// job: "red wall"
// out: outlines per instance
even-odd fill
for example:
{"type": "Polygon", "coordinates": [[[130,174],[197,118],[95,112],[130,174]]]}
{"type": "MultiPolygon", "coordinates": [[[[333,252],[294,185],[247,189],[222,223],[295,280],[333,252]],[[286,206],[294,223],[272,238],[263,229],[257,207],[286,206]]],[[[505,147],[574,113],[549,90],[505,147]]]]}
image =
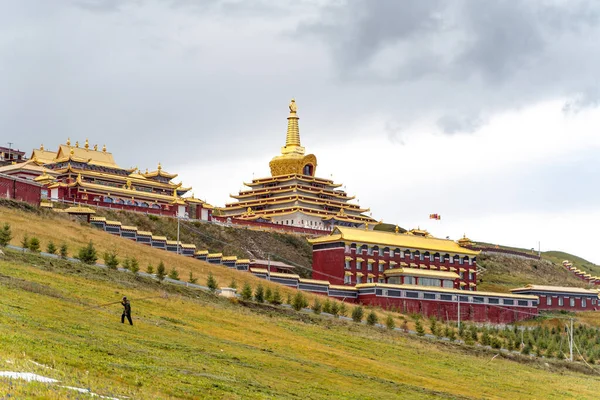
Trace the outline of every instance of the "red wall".
{"type": "MultiPolygon", "coordinates": [[[[433,316],[441,320],[457,320],[458,314],[458,303],[444,302],[433,300],[379,297],[374,294],[368,295],[359,295],[359,302],[366,305],[380,306],[386,310],[393,306],[404,313],[414,313],[423,315],[428,318],[433,316]]],[[[461,311],[460,309],[461,320],[477,322],[503,323],[510,323],[531,318],[538,312],[536,307],[495,306],[484,304],[461,303],[461,311]]]]}
{"type": "Polygon", "coordinates": [[[539,310],[556,310],[579,311],[595,311],[599,309],[598,301],[596,298],[596,304],[592,304],[592,299],[586,296],[586,308],[582,307],[581,298],[584,296],[578,295],[573,295],[568,298],[564,297],[564,294],[546,294],[548,295],[539,294],[539,310]],[[547,296],[558,296],[552,298],[552,304],[547,306],[547,296]],[[573,307],[570,306],[570,298],[575,298],[575,306],[573,307]],[[558,297],[563,297],[563,304],[564,305],[560,306],[558,297]]]}
{"type": "Polygon", "coordinates": [[[40,205],[42,194],[42,186],[36,183],[18,178],[2,174],[0,174],[0,197],[12,199],[25,202],[36,205],[40,205]]]}
{"type": "Polygon", "coordinates": [[[344,247],[339,248],[313,251],[313,265],[312,278],[318,280],[327,280],[334,285],[343,285],[344,279],[344,261],[345,263],[344,247]]]}

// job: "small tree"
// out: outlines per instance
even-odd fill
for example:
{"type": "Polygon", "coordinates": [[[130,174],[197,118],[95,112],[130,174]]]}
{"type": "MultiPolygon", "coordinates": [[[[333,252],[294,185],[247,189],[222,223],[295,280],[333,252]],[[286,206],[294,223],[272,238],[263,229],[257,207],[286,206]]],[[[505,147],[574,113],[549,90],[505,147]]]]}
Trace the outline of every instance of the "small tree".
{"type": "Polygon", "coordinates": [[[131,271],[136,276],[140,269],[139,265],[139,261],[134,257],[132,257],[129,262],[129,271],[131,271]]]}
{"type": "Polygon", "coordinates": [[[305,305],[306,301],[303,294],[299,291],[297,291],[292,300],[292,308],[297,311],[300,311],[305,305]]]}
{"type": "Polygon", "coordinates": [[[160,264],[157,266],[156,276],[160,283],[161,282],[162,282],[166,276],[166,269],[164,264],[162,260],[158,263],[160,264]]]}
{"type": "Polygon", "coordinates": [[[330,314],[331,312],[331,301],[328,299],[327,299],[323,302],[322,311],[322,312],[330,314]]]}
{"type": "Polygon", "coordinates": [[[115,250],[111,250],[104,253],[103,257],[105,265],[109,268],[112,269],[117,269],[118,264],[119,266],[119,261],[115,250]]]}
{"type": "Polygon", "coordinates": [[[278,288],[275,288],[271,299],[271,303],[275,305],[279,305],[282,304],[282,300],[281,295],[278,288]]]}
{"type": "Polygon", "coordinates": [[[129,270],[131,266],[131,259],[130,261],[129,257],[125,257],[125,258],[121,264],[124,269],[129,270]]]}
{"type": "Polygon", "coordinates": [[[338,303],[336,301],[332,301],[331,304],[329,313],[336,318],[340,317],[339,316],[339,312],[340,308],[338,303]]]}
{"type": "Polygon", "coordinates": [[[254,294],[254,298],[256,302],[260,303],[264,303],[265,298],[264,297],[264,289],[262,285],[263,284],[259,284],[256,289],[254,294]]]}
{"type": "Polygon", "coordinates": [[[395,328],[395,322],[393,317],[391,316],[393,315],[388,315],[386,319],[386,325],[387,329],[392,330],[396,329],[395,328]]]}
{"type": "Polygon", "coordinates": [[[38,238],[36,237],[32,237],[29,242],[29,248],[32,252],[36,253],[40,252],[40,242],[38,238]]]}
{"type": "Polygon", "coordinates": [[[229,287],[233,289],[237,289],[237,283],[235,279],[236,278],[232,278],[231,282],[229,286],[229,287]]]}
{"type": "Polygon", "coordinates": [[[287,304],[291,305],[293,300],[292,297],[293,296],[289,293],[288,292],[286,299],[286,304],[287,304]]]}
{"type": "Polygon", "coordinates": [[[417,318],[415,322],[415,329],[418,336],[424,336],[425,334],[425,330],[421,322],[420,318],[417,318]]]}
{"type": "Polygon", "coordinates": [[[150,274],[154,274],[154,269],[152,265],[150,264],[149,264],[146,269],[146,273],[150,274]]]}
{"type": "Polygon", "coordinates": [[[364,315],[364,311],[362,307],[363,306],[355,306],[352,312],[352,319],[353,321],[358,323],[362,322],[363,317],[364,315]]]}
{"type": "Polygon", "coordinates": [[[2,228],[0,231],[0,246],[3,247],[7,246],[13,238],[10,224],[8,223],[4,223],[2,228]]]}
{"type": "Polygon", "coordinates": [[[208,287],[210,291],[214,293],[217,289],[218,287],[218,283],[211,272],[209,272],[209,274],[207,278],[207,287],[208,287]]]}
{"type": "Polygon", "coordinates": [[[91,265],[95,264],[98,258],[97,253],[92,241],[90,240],[88,244],[84,247],[80,248],[77,258],[82,262],[86,264],[91,265]]]}
{"type": "Polygon", "coordinates": [[[59,251],[60,257],[63,259],[67,258],[68,254],[68,247],[66,243],[63,243],[60,248],[59,251]]]}
{"type": "Polygon", "coordinates": [[[242,289],[241,296],[244,301],[251,301],[252,299],[252,288],[248,282],[245,282],[242,289]]]}
{"type": "Polygon", "coordinates": [[[348,309],[346,303],[342,301],[339,307],[339,315],[344,317],[347,315],[348,311],[348,309]]]}
{"type": "Polygon", "coordinates": [[[171,279],[175,280],[179,280],[179,274],[177,270],[173,267],[169,273],[168,277],[171,279]]]}
{"type": "Polygon", "coordinates": [[[27,233],[25,233],[20,243],[23,250],[24,251],[29,248],[29,237],[27,233]]]}
{"type": "Polygon", "coordinates": [[[322,305],[319,299],[317,298],[315,298],[315,299],[311,307],[311,308],[315,314],[320,314],[322,310],[322,305]]]}
{"type": "Polygon", "coordinates": [[[197,278],[193,276],[193,274],[191,270],[189,273],[188,283],[192,284],[196,284],[197,282],[197,278]]]}
{"type": "Polygon", "coordinates": [[[58,249],[55,244],[51,241],[50,241],[47,246],[46,248],[46,252],[50,254],[56,254],[58,250],[58,249]]]}
{"type": "Polygon", "coordinates": [[[372,326],[374,325],[378,322],[378,318],[374,311],[373,310],[368,314],[366,322],[368,326],[369,325],[372,326]]]}
{"type": "Polygon", "coordinates": [[[264,298],[266,302],[271,303],[272,301],[272,291],[270,287],[267,287],[265,291],[265,295],[264,298]]]}
{"type": "Polygon", "coordinates": [[[437,320],[435,317],[431,317],[430,320],[430,330],[432,335],[438,336],[438,325],[437,320]]]}

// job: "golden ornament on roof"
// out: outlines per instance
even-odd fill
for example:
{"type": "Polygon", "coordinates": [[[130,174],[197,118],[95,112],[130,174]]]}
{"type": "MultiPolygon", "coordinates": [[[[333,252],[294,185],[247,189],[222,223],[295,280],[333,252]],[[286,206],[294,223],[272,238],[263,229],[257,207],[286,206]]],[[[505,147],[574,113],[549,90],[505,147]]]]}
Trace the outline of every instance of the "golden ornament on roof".
{"type": "Polygon", "coordinates": [[[395,233],[398,234],[399,232],[399,227],[397,224],[395,228],[395,233]]]}
{"type": "Polygon", "coordinates": [[[99,145],[95,144],[93,149],[95,150],[93,151],[97,151],[98,150],[98,146],[99,145]]]}
{"type": "Polygon", "coordinates": [[[80,142],[76,141],[75,146],[77,148],[79,148],[79,143],[80,142]]]}
{"type": "Polygon", "coordinates": [[[103,147],[102,151],[105,152],[106,152],[106,145],[103,145],[103,147]]]}
{"type": "Polygon", "coordinates": [[[66,145],[69,146],[71,145],[71,142],[69,137],[66,142],[66,145]]]}
{"type": "Polygon", "coordinates": [[[84,147],[86,148],[84,149],[89,149],[89,144],[88,139],[86,139],[84,147]]]}
{"type": "Polygon", "coordinates": [[[160,161],[158,164],[157,170],[158,169],[159,172],[162,168],[160,161]]]}
{"type": "Polygon", "coordinates": [[[41,143],[40,150],[44,151],[44,145],[42,144],[41,143]]]}
{"type": "Polygon", "coordinates": [[[297,112],[297,106],[294,98],[292,98],[289,104],[289,108],[290,112],[295,113],[297,112]]]}

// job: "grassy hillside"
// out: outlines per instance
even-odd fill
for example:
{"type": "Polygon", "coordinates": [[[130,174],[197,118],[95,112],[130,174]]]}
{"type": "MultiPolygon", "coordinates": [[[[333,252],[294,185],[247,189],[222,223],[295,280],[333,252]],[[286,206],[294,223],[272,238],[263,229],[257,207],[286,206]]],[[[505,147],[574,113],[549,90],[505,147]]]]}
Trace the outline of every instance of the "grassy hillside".
{"type": "Polygon", "coordinates": [[[563,286],[586,287],[590,286],[585,283],[566,270],[562,265],[545,261],[531,260],[495,255],[485,255],[481,254],[477,260],[479,265],[487,270],[480,277],[478,285],[478,290],[506,292],[510,289],[529,284],[563,286]]]}
{"type": "Polygon", "coordinates": [[[567,260],[571,261],[575,267],[596,276],[600,276],[600,266],[593,263],[584,259],[571,254],[565,252],[555,251],[549,251],[543,253],[543,258],[547,259],[559,265],[562,265],[562,261],[567,260]]]}
{"type": "MultiPolygon", "coordinates": [[[[566,370],[559,365],[534,362],[522,364],[499,357],[492,360],[492,354],[447,344],[436,343],[378,329],[267,306],[236,304],[210,295],[134,278],[129,274],[55,260],[51,262],[35,256],[11,254],[9,259],[0,260],[0,338],[0,370],[33,372],[60,380],[62,385],[89,388],[98,394],[140,399],[167,398],[298,398],[309,399],[332,398],[361,399],[424,398],[516,398],[572,399],[596,398],[600,378],[566,370]],[[123,294],[133,299],[134,326],[119,324],[120,306],[91,307],[119,299],[123,294]]],[[[66,398],[66,391],[55,386],[17,382],[0,378],[0,398],[10,394],[15,398],[66,398]]]]}
{"type": "MultiPolygon", "coordinates": [[[[211,224],[186,222],[181,224],[180,231],[180,238],[182,242],[195,244],[199,250],[207,249],[211,252],[222,252],[227,255],[235,255],[241,258],[249,258],[266,259],[269,252],[273,260],[286,261],[300,265],[307,268],[297,268],[296,272],[302,276],[309,277],[312,263],[312,248],[304,236],[231,228],[211,224]]],[[[97,216],[103,216],[110,220],[116,220],[128,225],[136,226],[141,230],[151,231],[158,235],[163,235],[175,241],[177,235],[177,222],[172,218],[161,217],[121,211],[99,210],[97,216]]]]}

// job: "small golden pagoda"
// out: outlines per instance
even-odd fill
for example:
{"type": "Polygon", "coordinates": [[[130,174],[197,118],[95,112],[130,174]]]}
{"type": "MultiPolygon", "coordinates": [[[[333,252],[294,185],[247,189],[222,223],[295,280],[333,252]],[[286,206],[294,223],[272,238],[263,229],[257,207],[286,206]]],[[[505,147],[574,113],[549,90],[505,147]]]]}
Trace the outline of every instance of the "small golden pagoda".
{"type": "Polygon", "coordinates": [[[330,180],[316,177],[317,158],[314,154],[305,155],[305,149],[301,144],[296,102],[293,98],[290,103],[285,146],[281,147],[281,153],[273,158],[270,162],[271,177],[255,179],[250,183],[243,183],[251,190],[244,190],[235,195],[229,195],[238,201],[227,204],[219,210],[222,216],[314,229],[329,230],[338,225],[358,227],[363,226],[374,226],[377,222],[372,218],[363,214],[371,211],[349,201],[355,198],[347,195],[345,191],[339,189],[340,185],[330,180]]]}

